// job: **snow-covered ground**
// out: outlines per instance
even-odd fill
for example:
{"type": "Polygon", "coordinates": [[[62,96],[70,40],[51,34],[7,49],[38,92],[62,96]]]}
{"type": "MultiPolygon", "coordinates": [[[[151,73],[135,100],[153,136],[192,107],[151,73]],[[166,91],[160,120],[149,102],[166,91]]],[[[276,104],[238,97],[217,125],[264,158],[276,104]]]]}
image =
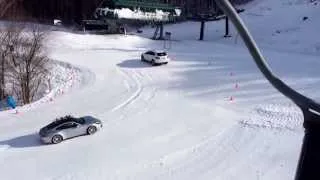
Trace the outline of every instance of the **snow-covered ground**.
{"type": "MultiPolygon", "coordinates": [[[[302,123],[302,115],[299,109],[269,85],[258,70],[241,42],[235,45],[234,39],[223,40],[222,21],[207,25],[208,40],[203,42],[196,41],[199,27],[196,23],[187,23],[170,26],[175,39],[169,52],[172,60],[167,66],[152,67],[139,61],[141,52],[151,48],[163,48],[163,42],[150,40],[139,36],[130,36],[112,35],[108,36],[84,35],[56,31],[51,33],[47,46],[51,58],[70,65],[77,73],[78,85],[71,87],[66,93],[48,101],[29,107],[20,107],[24,110],[18,114],[13,114],[8,111],[0,112],[0,178],[8,180],[35,179],[53,180],[118,179],[155,179],[247,180],[288,180],[294,178],[303,134],[302,123]],[[69,140],[57,145],[43,145],[38,141],[37,131],[55,118],[68,114],[79,116],[90,114],[101,119],[105,125],[102,131],[92,136],[86,136],[69,140]],[[215,32],[216,27],[221,29],[215,32]]],[[[266,0],[253,3],[243,16],[247,21],[275,73],[297,90],[319,101],[320,95],[317,90],[320,86],[319,59],[316,51],[300,51],[307,47],[315,47],[317,42],[316,35],[320,25],[315,19],[318,6],[304,3],[300,0],[266,0]],[[282,32],[276,36],[271,36],[277,22],[280,30],[298,26],[294,32],[282,32]],[[309,21],[303,22],[294,15],[309,13],[309,21]],[[249,19],[250,13],[264,14],[249,19]],[[297,44],[293,45],[289,41],[297,39],[297,44]],[[294,9],[293,16],[285,15],[294,9]]],[[[149,30],[144,30],[146,37],[149,30]]]]}
{"type": "MultiPolygon", "coordinates": [[[[240,14],[250,29],[255,39],[260,42],[262,47],[276,51],[298,52],[302,53],[320,55],[320,39],[317,38],[320,27],[320,23],[317,23],[317,20],[320,15],[320,2],[316,0],[312,3],[307,0],[283,0],[279,1],[273,0],[256,0],[243,7],[247,10],[240,14]],[[303,20],[305,16],[307,19],[303,20]]],[[[207,22],[206,25],[204,39],[205,41],[244,46],[234,27],[230,25],[230,33],[233,37],[226,40],[223,36],[225,32],[225,21],[223,20],[216,22],[207,22]]],[[[167,26],[166,25],[165,30],[171,32],[173,40],[195,40],[199,39],[200,29],[200,22],[190,22],[186,23],[167,26]]],[[[155,29],[144,29],[144,36],[148,37],[152,37],[155,29]]]]}

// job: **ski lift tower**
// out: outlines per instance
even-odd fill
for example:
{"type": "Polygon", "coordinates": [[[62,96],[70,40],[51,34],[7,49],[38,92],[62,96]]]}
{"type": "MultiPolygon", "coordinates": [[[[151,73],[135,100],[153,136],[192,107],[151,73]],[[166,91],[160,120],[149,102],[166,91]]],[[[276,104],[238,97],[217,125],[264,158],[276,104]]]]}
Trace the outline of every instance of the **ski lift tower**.
{"type": "MultiPolygon", "coordinates": [[[[232,36],[229,33],[229,19],[219,7],[214,0],[212,4],[212,7],[205,8],[202,10],[196,13],[195,13],[188,17],[188,20],[199,22],[201,23],[200,28],[200,33],[199,40],[204,40],[204,34],[205,26],[206,22],[219,21],[225,19],[225,32],[224,37],[227,38],[232,36]]],[[[240,13],[244,11],[244,9],[236,9],[236,13],[240,13]]]]}
{"type": "Polygon", "coordinates": [[[171,36],[171,32],[165,32],[164,45],[164,49],[170,50],[172,46],[171,36]]]}

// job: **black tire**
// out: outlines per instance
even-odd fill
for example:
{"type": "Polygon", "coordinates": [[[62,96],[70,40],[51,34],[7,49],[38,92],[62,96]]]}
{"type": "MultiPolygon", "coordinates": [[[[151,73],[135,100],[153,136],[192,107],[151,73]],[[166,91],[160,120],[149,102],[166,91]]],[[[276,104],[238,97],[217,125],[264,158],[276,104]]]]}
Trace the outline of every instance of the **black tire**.
{"type": "Polygon", "coordinates": [[[143,55],[141,55],[141,61],[145,62],[145,59],[143,55]]]}
{"type": "Polygon", "coordinates": [[[87,130],[87,134],[90,135],[91,135],[97,132],[97,128],[94,126],[89,126],[87,130]]]}
{"type": "Polygon", "coordinates": [[[154,60],[152,60],[151,63],[152,66],[155,66],[156,64],[154,60]]]}
{"type": "Polygon", "coordinates": [[[55,135],[51,138],[53,139],[51,140],[53,144],[57,144],[63,141],[63,137],[60,135],[55,135]]]}

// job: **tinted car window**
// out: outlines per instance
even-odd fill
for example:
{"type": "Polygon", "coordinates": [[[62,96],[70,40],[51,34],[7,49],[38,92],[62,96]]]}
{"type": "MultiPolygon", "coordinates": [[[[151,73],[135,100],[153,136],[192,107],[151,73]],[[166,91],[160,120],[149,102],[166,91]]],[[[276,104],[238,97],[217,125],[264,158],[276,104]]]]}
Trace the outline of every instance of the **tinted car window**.
{"type": "Polygon", "coordinates": [[[68,122],[71,122],[76,119],[70,116],[66,116],[58,119],[57,119],[45,127],[48,129],[52,129],[60,125],[68,122]]]}
{"type": "Polygon", "coordinates": [[[56,122],[52,122],[54,123],[51,123],[47,126],[46,127],[47,129],[51,129],[59,125],[60,124],[56,122]]]}
{"type": "Polygon", "coordinates": [[[151,51],[147,51],[149,52],[146,52],[146,54],[151,55],[155,55],[155,53],[151,51]]]}
{"type": "Polygon", "coordinates": [[[76,123],[72,122],[68,123],[66,123],[57,128],[57,130],[62,130],[76,127],[78,125],[76,123]]]}
{"type": "Polygon", "coordinates": [[[63,121],[55,121],[51,123],[47,126],[48,129],[52,129],[62,124],[62,123],[66,123],[63,121]]]}
{"type": "Polygon", "coordinates": [[[85,119],[84,118],[80,118],[75,121],[80,124],[85,124],[85,119]]]}
{"type": "Polygon", "coordinates": [[[157,53],[157,56],[164,56],[168,55],[164,52],[160,53],[157,53]]]}

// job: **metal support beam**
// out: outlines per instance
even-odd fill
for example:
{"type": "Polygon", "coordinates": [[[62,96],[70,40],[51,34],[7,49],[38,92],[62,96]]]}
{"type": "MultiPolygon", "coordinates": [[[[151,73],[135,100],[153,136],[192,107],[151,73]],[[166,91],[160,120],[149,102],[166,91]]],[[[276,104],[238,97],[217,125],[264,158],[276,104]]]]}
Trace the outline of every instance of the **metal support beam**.
{"type": "Polygon", "coordinates": [[[229,34],[229,20],[228,16],[226,16],[225,21],[225,33],[224,37],[227,37],[225,38],[230,37],[232,36],[229,34]]]}
{"type": "Polygon", "coordinates": [[[164,26],[162,21],[160,24],[160,33],[159,40],[164,40],[164,26]]]}
{"type": "Polygon", "coordinates": [[[320,180],[320,104],[309,98],[301,94],[290,87],[282,81],[271,71],[256,43],[251,35],[249,31],[231,4],[228,0],[216,0],[216,2],[219,6],[231,20],[245,43],[255,62],[257,66],[268,81],[278,90],[283,94],[290,99],[302,110],[304,117],[304,122],[305,134],[299,161],[296,173],[295,180],[320,180]]]}
{"type": "Polygon", "coordinates": [[[205,22],[203,19],[201,22],[200,35],[200,36],[199,40],[203,40],[204,38],[204,32],[205,26],[205,22]]]}

